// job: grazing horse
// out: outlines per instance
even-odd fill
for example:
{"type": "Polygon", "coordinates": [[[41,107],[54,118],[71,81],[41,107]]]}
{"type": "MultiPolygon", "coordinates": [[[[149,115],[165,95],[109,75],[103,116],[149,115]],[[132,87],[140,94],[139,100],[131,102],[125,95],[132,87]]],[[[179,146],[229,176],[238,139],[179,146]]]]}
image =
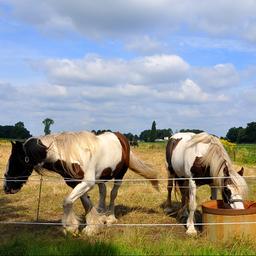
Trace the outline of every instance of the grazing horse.
{"type": "Polygon", "coordinates": [[[211,199],[217,199],[217,189],[221,189],[222,198],[226,207],[237,209],[244,209],[243,200],[247,193],[247,185],[243,177],[243,167],[238,173],[234,171],[231,161],[226,151],[218,138],[204,132],[199,134],[189,133],[178,133],[173,135],[168,142],[166,149],[166,161],[169,180],[167,188],[168,192],[165,211],[168,213],[173,213],[174,211],[171,200],[171,194],[173,185],[179,185],[182,197],[182,207],[184,210],[187,206],[189,212],[186,225],[187,229],[186,233],[190,235],[196,234],[197,232],[194,226],[194,214],[197,206],[196,199],[196,187],[202,185],[207,184],[211,186],[211,199]],[[205,179],[199,179],[204,177],[208,177],[205,179]],[[176,178],[174,183],[172,180],[176,178]]]}
{"type": "Polygon", "coordinates": [[[73,188],[72,192],[65,198],[63,206],[64,210],[64,215],[62,220],[65,232],[67,231],[77,233],[80,222],[73,210],[73,202],[80,198],[87,214],[86,219],[87,226],[84,231],[88,234],[93,234],[97,229],[96,225],[89,225],[97,223],[99,224],[112,223],[116,220],[114,214],[114,202],[123,177],[128,168],[145,178],[150,179],[153,186],[157,189],[158,185],[156,172],[148,165],[135,156],[130,149],[129,143],[125,136],[118,132],[114,133],[108,132],[98,135],[88,132],[64,132],[62,133],[30,138],[23,143],[17,141],[12,143],[12,149],[7,166],[5,176],[4,189],[5,193],[13,194],[18,192],[31,174],[33,170],[42,171],[42,168],[58,173],[65,179],[66,184],[73,188]],[[99,206],[100,210],[105,211],[105,206],[106,188],[104,182],[114,178],[115,180],[111,195],[109,208],[111,213],[110,218],[102,218],[103,214],[98,214],[97,210],[93,207],[87,192],[91,190],[96,183],[98,183],[100,195],[99,206]]]}

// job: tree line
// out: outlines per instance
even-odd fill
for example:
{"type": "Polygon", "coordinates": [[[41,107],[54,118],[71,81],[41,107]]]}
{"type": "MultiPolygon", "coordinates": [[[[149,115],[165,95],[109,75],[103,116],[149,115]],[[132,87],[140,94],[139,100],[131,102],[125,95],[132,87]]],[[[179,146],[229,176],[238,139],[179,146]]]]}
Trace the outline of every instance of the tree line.
{"type": "MultiPolygon", "coordinates": [[[[238,143],[256,143],[256,122],[249,122],[245,128],[241,127],[234,127],[230,128],[224,138],[231,142],[238,143]]],[[[171,137],[173,134],[172,128],[162,129],[157,129],[156,125],[156,121],[152,121],[151,129],[144,130],[138,135],[130,133],[123,133],[128,139],[130,141],[137,141],[139,140],[147,142],[153,142],[157,140],[171,137]]],[[[14,125],[6,125],[4,126],[0,125],[0,138],[17,139],[26,139],[32,136],[28,130],[25,127],[23,122],[19,121],[14,125]]],[[[49,134],[51,133],[50,126],[54,124],[54,120],[47,118],[42,121],[42,123],[44,126],[44,131],[45,135],[49,134]]],[[[180,132],[189,132],[198,133],[203,132],[203,130],[197,129],[181,129],[180,132]]],[[[106,130],[91,130],[96,134],[100,134],[107,131],[111,131],[108,129],[106,130]]]]}
{"type": "Polygon", "coordinates": [[[241,127],[233,127],[229,129],[226,135],[226,139],[230,141],[230,142],[239,143],[256,143],[256,122],[249,122],[251,123],[247,123],[247,125],[245,128],[241,127]]]}
{"type": "MultiPolygon", "coordinates": [[[[19,121],[14,125],[3,125],[5,126],[0,125],[0,138],[11,139],[22,139],[20,140],[26,139],[32,136],[25,126],[23,122],[19,121]]],[[[42,122],[44,126],[44,131],[45,135],[49,134],[51,133],[50,126],[55,123],[54,122],[52,119],[48,118],[47,118],[42,121],[42,122]]]]}
{"type": "Polygon", "coordinates": [[[24,123],[20,121],[21,122],[18,122],[14,125],[6,125],[4,126],[0,125],[0,138],[15,139],[25,139],[31,137],[31,135],[29,131],[25,128],[24,123]]]}

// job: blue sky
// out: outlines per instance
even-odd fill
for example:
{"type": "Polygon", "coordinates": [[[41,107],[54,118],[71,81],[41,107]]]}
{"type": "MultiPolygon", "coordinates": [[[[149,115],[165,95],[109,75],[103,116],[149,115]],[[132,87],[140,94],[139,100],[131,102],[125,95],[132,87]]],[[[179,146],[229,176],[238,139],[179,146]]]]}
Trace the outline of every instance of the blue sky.
{"type": "Polygon", "coordinates": [[[72,0],[47,0],[40,2],[29,0],[1,0],[0,5],[0,101],[1,108],[0,124],[5,125],[23,121],[33,135],[43,134],[42,120],[47,117],[51,118],[56,122],[52,127],[53,132],[72,130],[110,129],[139,134],[142,130],[151,128],[152,120],[156,120],[157,128],[172,128],[174,132],[183,128],[200,129],[223,137],[229,128],[235,126],[246,126],[247,122],[255,121],[256,93],[255,79],[256,65],[256,2],[251,0],[240,1],[222,0],[211,1],[187,0],[129,0],[125,1],[110,0],[102,1],[72,0]]]}

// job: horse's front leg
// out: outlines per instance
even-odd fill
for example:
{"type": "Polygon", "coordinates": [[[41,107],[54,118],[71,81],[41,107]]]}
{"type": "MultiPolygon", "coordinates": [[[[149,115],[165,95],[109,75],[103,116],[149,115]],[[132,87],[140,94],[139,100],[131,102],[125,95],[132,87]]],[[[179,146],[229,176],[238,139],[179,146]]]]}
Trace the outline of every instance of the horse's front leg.
{"type": "Polygon", "coordinates": [[[196,210],[197,205],[196,200],[196,184],[194,180],[190,179],[189,182],[189,215],[187,221],[187,229],[186,233],[189,235],[196,235],[197,233],[197,232],[194,225],[194,214],[196,210]]]}
{"type": "Polygon", "coordinates": [[[80,197],[80,199],[85,210],[85,214],[86,214],[90,211],[93,206],[89,196],[87,194],[87,193],[83,195],[80,197]]]}
{"type": "Polygon", "coordinates": [[[73,204],[76,200],[84,195],[86,195],[86,192],[90,190],[93,186],[95,183],[94,181],[86,182],[88,181],[83,181],[77,185],[72,191],[69,195],[69,196],[65,198],[63,206],[64,210],[64,215],[62,221],[64,228],[64,232],[70,232],[75,234],[78,233],[79,226],[80,222],[78,218],[73,210],[73,204]]]}

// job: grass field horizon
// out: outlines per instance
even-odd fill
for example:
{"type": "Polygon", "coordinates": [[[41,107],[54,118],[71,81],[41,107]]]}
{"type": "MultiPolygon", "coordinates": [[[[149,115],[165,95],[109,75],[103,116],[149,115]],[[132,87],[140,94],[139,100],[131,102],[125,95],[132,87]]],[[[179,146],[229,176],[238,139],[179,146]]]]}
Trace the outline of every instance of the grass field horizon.
{"type": "MultiPolygon", "coordinates": [[[[256,241],[238,240],[215,244],[207,240],[203,233],[194,238],[186,236],[184,226],[127,227],[119,226],[106,227],[100,234],[93,237],[88,237],[82,234],[79,238],[65,237],[60,225],[36,225],[36,217],[38,202],[39,182],[40,176],[34,172],[33,175],[24,186],[21,191],[14,195],[4,195],[2,183],[0,187],[0,221],[25,222],[31,222],[35,225],[27,225],[1,224],[0,234],[2,238],[0,242],[0,255],[93,255],[171,255],[176,254],[181,255],[230,255],[253,254],[256,249],[256,241]]],[[[148,181],[130,183],[124,182],[121,187],[116,202],[116,213],[118,220],[118,224],[132,224],[141,223],[154,224],[177,223],[176,219],[165,215],[162,206],[167,196],[166,181],[160,181],[160,193],[153,189],[148,181]]],[[[38,222],[56,223],[60,224],[63,212],[62,207],[63,198],[71,191],[57,175],[47,172],[43,178],[42,195],[38,222]]],[[[165,168],[165,142],[156,143],[140,143],[139,148],[131,148],[141,159],[153,165],[159,174],[159,178],[166,179],[167,175],[165,168]]],[[[0,143],[0,174],[2,178],[11,148],[10,143],[0,143]]],[[[209,188],[204,186],[198,189],[198,207],[200,211],[200,203],[209,200],[209,188]]],[[[256,163],[243,163],[245,170],[245,175],[255,175],[256,163]]],[[[250,192],[248,199],[255,200],[255,179],[248,181],[250,192]]],[[[96,185],[90,193],[93,203],[97,204],[98,194],[98,189],[96,185]]],[[[83,210],[80,202],[75,202],[75,212],[83,218],[83,210]]],[[[140,178],[129,169],[124,179],[140,178]]],[[[113,182],[109,182],[107,186],[109,194],[113,182]]],[[[237,170],[241,165],[240,161],[234,163],[237,170]]]]}

